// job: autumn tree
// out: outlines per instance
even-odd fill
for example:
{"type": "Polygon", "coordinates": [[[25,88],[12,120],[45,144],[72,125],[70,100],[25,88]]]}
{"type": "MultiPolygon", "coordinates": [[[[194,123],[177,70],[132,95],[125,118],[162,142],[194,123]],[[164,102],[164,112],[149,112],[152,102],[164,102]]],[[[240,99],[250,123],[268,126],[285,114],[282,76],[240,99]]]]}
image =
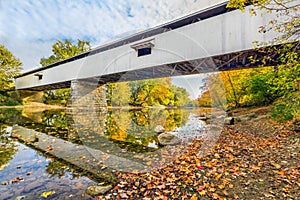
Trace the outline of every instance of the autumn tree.
{"type": "MultiPolygon", "coordinates": [[[[73,44],[70,40],[66,39],[63,41],[57,40],[55,44],[52,45],[52,52],[53,54],[47,58],[43,58],[40,60],[40,64],[44,67],[59,61],[66,59],[70,57],[75,56],[86,51],[91,50],[90,42],[82,40],[77,40],[77,44],[73,44]]],[[[70,90],[68,87],[67,89],[49,90],[44,92],[45,103],[51,103],[66,104],[70,94],[70,90]]]]}
{"type": "Polygon", "coordinates": [[[113,106],[128,106],[130,101],[130,95],[131,95],[130,91],[130,87],[128,82],[118,82],[116,83],[111,83],[107,84],[107,97],[108,105],[113,106]]]}
{"type": "Polygon", "coordinates": [[[189,95],[187,91],[183,88],[179,88],[173,85],[172,85],[170,76],[166,78],[162,78],[134,81],[130,82],[131,94],[131,105],[140,106],[151,106],[155,105],[172,106],[184,106],[190,103],[189,95]]]}
{"type": "MultiPolygon", "coordinates": [[[[241,88],[244,94],[240,95],[241,99],[237,96],[235,96],[235,106],[239,104],[245,105],[266,104],[275,101],[274,110],[274,116],[279,117],[283,115],[285,120],[291,119],[293,115],[296,116],[300,116],[299,104],[300,100],[300,45],[299,41],[300,31],[300,26],[299,13],[300,5],[294,0],[285,0],[281,1],[275,0],[230,0],[227,6],[231,8],[236,8],[244,10],[245,6],[252,4],[255,8],[259,8],[268,12],[274,12],[277,17],[273,19],[259,29],[260,32],[266,32],[270,31],[277,32],[276,36],[270,41],[262,43],[259,40],[256,44],[260,51],[267,51],[270,56],[266,56],[261,60],[270,60],[275,61],[276,65],[271,68],[267,68],[267,71],[261,70],[244,77],[239,75],[240,76],[233,81],[239,82],[235,89],[236,94],[240,94],[237,87],[242,84],[247,87],[241,88]],[[282,44],[271,48],[264,48],[265,45],[282,44]],[[271,55],[277,55],[275,57],[271,55]]],[[[235,78],[234,72],[226,72],[228,76],[227,80],[229,81],[235,78]]],[[[250,11],[253,15],[257,14],[255,10],[251,8],[250,11]]],[[[225,82],[225,87],[234,90],[232,86],[226,86],[226,80],[225,82]]]]}

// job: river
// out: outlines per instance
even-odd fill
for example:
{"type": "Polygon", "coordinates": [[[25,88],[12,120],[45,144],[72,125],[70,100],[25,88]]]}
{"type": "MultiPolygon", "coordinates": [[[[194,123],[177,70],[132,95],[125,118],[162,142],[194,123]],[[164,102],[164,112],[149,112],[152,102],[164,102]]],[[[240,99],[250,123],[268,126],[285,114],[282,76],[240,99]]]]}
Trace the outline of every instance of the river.
{"type": "Polygon", "coordinates": [[[114,181],[114,173],[120,171],[149,170],[171,161],[175,156],[185,149],[174,145],[165,146],[160,144],[157,129],[163,127],[164,131],[172,134],[180,141],[180,147],[188,145],[193,139],[205,136],[207,126],[205,122],[198,119],[199,114],[207,111],[200,109],[158,109],[144,108],[142,109],[111,109],[104,113],[100,113],[96,116],[90,116],[89,113],[84,113],[79,116],[75,116],[67,109],[55,110],[7,109],[0,109],[0,127],[1,131],[0,140],[0,187],[1,199],[42,199],[47,196],[51,199],[93,199],[86,192],[87,187],[96,184],[108,184],[114,181]]]}

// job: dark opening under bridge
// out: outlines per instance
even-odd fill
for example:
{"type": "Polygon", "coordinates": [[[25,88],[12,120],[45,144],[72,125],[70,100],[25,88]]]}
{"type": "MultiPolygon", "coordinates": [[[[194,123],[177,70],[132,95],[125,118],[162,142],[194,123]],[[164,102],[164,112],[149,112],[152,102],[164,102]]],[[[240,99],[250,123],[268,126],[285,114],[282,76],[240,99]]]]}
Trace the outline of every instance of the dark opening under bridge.
{"type": "MultiPolygon", "coordinates": [[[[257,29],[276,17],[276,13],[264,13],[260,10],[254,10],[258,13],[254,17],[247,11],[234,10],[225,8],[228,1],[224,0],[207,1],[207,6],[197,12],[162,25],[130,36],[126,38],[101,46],[92,50],[50,65],[46,67],[40,68],[27,72],[16,78],[16,89],[21,90],[34,90],[38,91],[48,89],[54,89],[70,87],[72,81],[91,79],[96,80],[100,85],[109,82],[126,81],[171,76],[175,76],[224,70],[239,68],[248,68],[254,65],[249,59],[249,55],[260,56],[254,49],[253,45],[253,41],[265,42],[270,40],[275,37],[275,33],[271,31],[264,33],[259,33],[257,29]]],[[[245,9],[255,9],[255,7],[249,6],[245,9]]]]}

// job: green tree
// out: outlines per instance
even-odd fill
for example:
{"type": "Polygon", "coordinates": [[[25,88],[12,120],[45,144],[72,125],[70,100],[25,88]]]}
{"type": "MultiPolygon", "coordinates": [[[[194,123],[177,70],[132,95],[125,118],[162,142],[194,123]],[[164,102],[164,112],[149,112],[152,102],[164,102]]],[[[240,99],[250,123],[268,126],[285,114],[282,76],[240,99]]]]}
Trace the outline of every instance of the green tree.
{"type": "MultiPolygon", "coordinates": [[[[268,50],[271,56],[265,56],[263,60],[274,60],[274,54],[277,65],[272,69],[267,72],[253,76],[248,80],[249,86],[246,91],[249,97],[251,94],[253,102],[260,103],[268,103],[276,101],[273,113],[281,113],[281,115],[274,114],[274,116],[286,116],[281,119],[277,117],[279,121],[282,121],[290,119],[291,113],[295,116],[300,116],[300,104],[299,106],[300,94],[300,44],[299,40],[300,34],[300,27],[299,12],[300,6],[298,2],[294,0],[230,0],[227,6],[231,8],[236,8],[244,10],[245,6],[251,4],[265,11],[276,13],[277,17],[271,20],[265,25],[261,27],[259,31],[262,32],[273,31],[279,33],[270,41],[266,43],[269,44],[287,43],[284,45],[279,45],[268,50]],[[288,111],[288,114],[283,112],[288,111]]],[[[258,47],[261,47],[266,44],[258,41],[258,47]]],[[[249,9],[252,14],[256,15],[256,11],[253,9],[249,9]]]]}
{"type": "MultiPolygon", "coordinates": [[[[47,58],[41,58],[40,63],[43,67],[68,58],[74,56],[75,56],[86,51],[91,50],[90,42],[82,40],[77,40],[77,44],[73,44],[70,40],[66,39],[63,41],[57,40],[55,44],[52,45],[52,52],[53,54],[47,58]]],[[[66,89],[62,89],[45,91],[44,93],[45,103],[56,104],[66,104],[70,94],[70,89],[68,88],[66,89]]]]}
{"type": "Polygon", "coordinates": [[[21,66],[22,64],[19,59],[16,58],[5,46],[1,45],[0,46],[0,105],[14,105],[19,104],[19,99],[17,94],[13,91],[14,83],[13,81],[14,77],[20,74],[21,66]]]}
{"type": "Polygon", "coordinates": [[[20,67],[22,64],[19,59],[18,59],[6,48],[2,45],[0,45],[0,90],[1,92],[6,91],[12,88],[13,86],[13,78],[18,75],[19,75],[20,71],[22,68],[20,67]]]}

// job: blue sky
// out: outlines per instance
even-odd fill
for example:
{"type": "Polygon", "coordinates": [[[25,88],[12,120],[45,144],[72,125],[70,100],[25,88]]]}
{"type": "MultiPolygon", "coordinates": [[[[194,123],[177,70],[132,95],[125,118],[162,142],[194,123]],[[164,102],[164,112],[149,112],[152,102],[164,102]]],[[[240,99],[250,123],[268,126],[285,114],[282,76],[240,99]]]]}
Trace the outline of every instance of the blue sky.
{"type": "Polygon", "coordinates": [[[111,0],[0,0],[0,44],[5,46],[17,57],[22,61],[24,70],[25,71],[39,67],[39,60],[43,57],[48,57],[51,53],[51,46],[58,39],[62,40],[67,39],[73,40],[82,39],[90,41],[93,47],[98,46],[108,41],[125,36],[131,33],[149,28],[198,10],[203,7],[203,3],[210,0],[111,0]]]}

